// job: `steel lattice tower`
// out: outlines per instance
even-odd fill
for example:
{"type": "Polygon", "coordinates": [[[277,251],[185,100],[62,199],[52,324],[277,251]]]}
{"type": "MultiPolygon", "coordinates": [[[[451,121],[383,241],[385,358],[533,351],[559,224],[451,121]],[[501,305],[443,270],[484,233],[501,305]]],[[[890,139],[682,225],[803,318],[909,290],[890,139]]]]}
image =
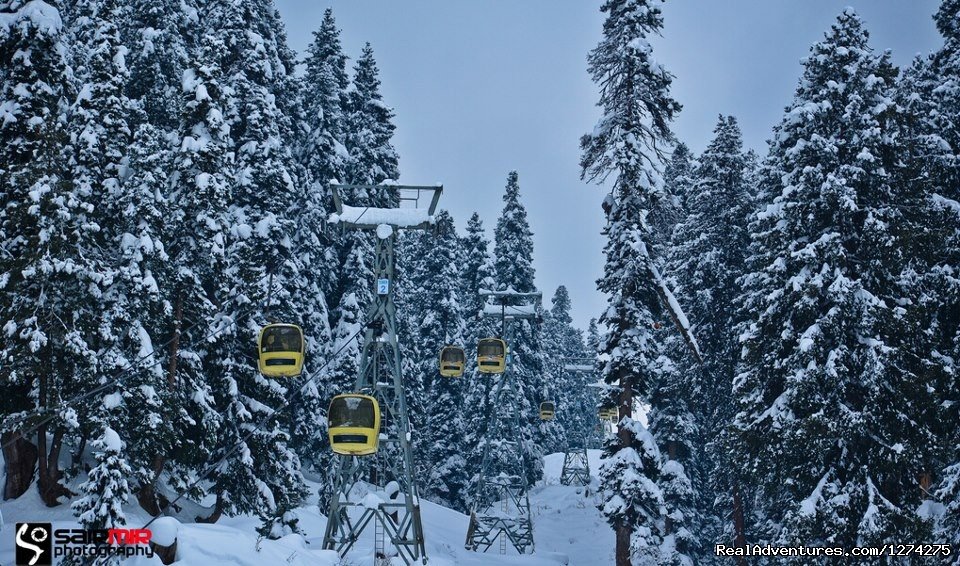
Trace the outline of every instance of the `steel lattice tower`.
{"type": "Polygon", "coordinates": [[[411,443],[410,428],[398,349],[396,308],[393,299],[395,275],[395,243],[398,229],[432,229],[432,220],[443,186],[423,187],[395,185],[331,185],[337,212],[330,219],[347,229],[375,231],[376,239],[373,269],[376,281],[376,295],[366,314],[367,326],[362,347],[360,364],[354,392],[371,394],[380,402],[386,425],[380,434],[380,448],[376,457],[339,456],[335,460],[335,474],[323,544],[324,549],[336,550],[342,557],[352,548],[365,529],[373,522],[376,533],[377,563],[390,564],[384,547],[384,536],[388,537],[397,554],[408,566],[420,560],[427,565],[427,559],[419,503],[419,491],[411,443]],[[344,206],[338,190],[378,190],[416,191],[417,195],[433,192],[428,211],[401,208],[389,209],[344,206]],[[386,476],[380,480],[388,489],[369,494],[360,501],[352,493],[369,473],[374,458],[386,476]]]}
{"type": "MultiPolygon", "coordinates": [[[[573,437],[568,433],[560,481],[562,485],[575,486],[573,485],[587,486],[590,482],[590,470],[587,450],[590,438],[594,433],[590,431],[580,431],[573,437]]],[[[593,358],[562,358],[560,364],[562,371],[569,373],[594,373],[593,358]]]]}
{"type": "MultiPolygon", "coordinates": [[[[522,433],[520,425],[520,400],[516,374],[511,369],[509,354],[505,372],[499,376],[493,394],[493,400],[481,465],[465,543],[467,549],[486,552],[500,537],[500,552],[504,555],[508,540],[521,555],[534,549],[534,542],[526,473],[529,467],[522,445],[522,433]]],[[[541,293],[506,292],[480,292],[489,302],[480,316],[501,318],[501,336],[511,348],[515,334],[514,321],[526,319],[540,320],[534,305],[508,305],[518,299],[540,299],[541,293]]]]}

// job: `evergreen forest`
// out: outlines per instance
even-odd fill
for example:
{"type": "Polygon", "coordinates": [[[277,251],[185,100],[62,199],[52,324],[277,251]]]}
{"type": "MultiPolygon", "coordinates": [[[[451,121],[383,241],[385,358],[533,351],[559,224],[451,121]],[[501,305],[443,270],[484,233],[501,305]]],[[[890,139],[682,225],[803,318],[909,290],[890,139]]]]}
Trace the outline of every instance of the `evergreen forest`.
{"type": "MultiPolygon", "coordinates": [[[[575,327],[569,288],[538,289],[535,280],[536,241],[526,211],[542,203],[524,198],[522,168],[504,172],[499,217],[458,219],[441,207],[430,219],[432,229],[397,234],[395,300],[402,369],[419,490],[426,500],[469,514],[485,454],[517,445],[528,485],[543,481],[545,456],[579,447],[603,450],[596,483],[597,511],[615,533],[615,564],[730,564],[714,545],[851,547],[960,542],[960,0],[944,0],[934,17],[943,46],[902,68],[871,44],[867,25],[853,9],[843,10],[804,59],[792,98],[762,154],[745,148],[737,116],[720,114],[706,150],[696,155],[671,129],[683,106],[671,93],[673,74],[655,59],[651,39],[671,33],[658,0],[603,0],[600,40],[585,57],[601,117],[579,141],[581,177],[606,215],[603,273],[596,284],[607,305],[585,329],[575,327]],[[516,380],[517,436],[500,438],[491,378],[476,365],[477,343],[502,331],[497,320],[479,317],[489,292],[543,293],[533,318],[516,322],[508,364],[516,380]],[[456,379],[438,374],[438,353],[449,344],[466,351],[466,372],[456,379]],[[588,360],[589,372],[566,371],[564,360],[588,360]],[[543,401],[556,403],[556,419],[540,418],[543,401]],[[603,423],[597,413],[611,410],[614,423],[603,423]]],[[[374,46],[347,54],[332,9],[327,9],[304,53],[293,52],[274,0],[0,0],[0,419],[4,501],[36,491],[47,508],[67,507],[85,529],[127,526],[130,508],[149,517],[194,511],[200,524],[243,515],[257,516],[259,537],[271,540],[302,532],[297,509],[319,493],[322,507],[335,480],[327,413],[331,397],[351,390],[360,368],[367,312],[376,299],[373,233],[337,228],[333,184],[343,184],[351,207],[397,208],[402,161],[393,143],[396,115],[384,96],[374,46]],[[258,371],[258,334],[273,322],[297,324],[305,337],[304,373],[299,378],[270,378],[258,371]]]]}

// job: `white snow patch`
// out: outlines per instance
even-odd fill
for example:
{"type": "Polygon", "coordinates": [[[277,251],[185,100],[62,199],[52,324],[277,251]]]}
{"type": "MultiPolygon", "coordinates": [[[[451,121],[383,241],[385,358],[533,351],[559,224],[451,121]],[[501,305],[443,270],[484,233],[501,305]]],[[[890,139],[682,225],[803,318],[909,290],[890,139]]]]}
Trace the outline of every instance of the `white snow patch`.
{"type": "Polygon", "coordinates": [[[829,474],[825,474],[818,483],[811,495],[804,499],[801,503],[799,512],[801,515],[809,517],[815,515],[816,511],[817,505],[822,499],[822,491],[828,479],[829,474]]]}
{"type": "Polygon", "coordinates": [[[412,209],[361,207],[344,206],[341,214],[332,213],[327,220],[332,224],[343,222],[354,224],[372,225],[388,224],[398,228],[411,228],[435,222],[435,217],[429,214],[427,210],[421,209],[412,209]]]}
{"type": "Polygon", "coordinates": [[[380,224],[377,226],[376,233],[377,237],[382,240],[386,240],[392,236],[394,231],[391,225],[387,224],[380,224]]]}
{"type": "Polygon", "coordinates": [[[172,517],[160,517],[153,522],[150,526],[151,532],[151,541],[162,546],[171,546],[177,538],[178,532],[180,528],[180,522],[176,519],[172,517]]]}
{"type": "Polygon", "coordinates": [[[119,435],[111,427],[106,427],[100,441],[106,450],[120,453],[123,448],[123,443],[121,440],[119,435]]]}
{"type": "Polygon", "coordinates": [[[108,410],[113,409],[121,405],[123,401],[122,397],[119,392],[115,392],[104,396],[103,400],[103,404],[104,408],[108,410]]]}

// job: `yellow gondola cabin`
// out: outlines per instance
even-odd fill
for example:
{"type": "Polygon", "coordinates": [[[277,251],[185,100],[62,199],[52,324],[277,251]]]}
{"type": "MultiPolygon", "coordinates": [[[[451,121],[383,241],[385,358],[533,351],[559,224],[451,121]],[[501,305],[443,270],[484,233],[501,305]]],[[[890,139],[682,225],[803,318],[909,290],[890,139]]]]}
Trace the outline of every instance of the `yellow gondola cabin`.
{"type": "Polygon", "coordinates": [[[302,371],[304,358],[304,341],[302,329],[298,326],[293,324],[269,324],[261,330],[258,341],[259,361],[259,371],[264,375],[270,377],[292,377],[300,375],[302,371]]]}
{"type": "Polygon", "coordinates": [[[463,375],[465,366],[465,354],[463,349],[457,346],[445,346],[441,351],[439,364],[441,376],[448,377],[460,377],[463,375]]]}
{"type": "Polygon", "coordinates": [[[554,402],[550,401],[545,401],[540,404],[540,416],[541,420],[553,420],[555,416],[555,406],[554,402]]]}
{"type": "Polygon", "coordinates": [[[507,347],[505,342],[498,338],[484,338],[479,341],[478,346],[478,368],[481,373],[499,374],[504,372],[506,361],[507,347]]]}
{"type": "Polygon", "coordinates": [[[615,422],[618,418],[618,411],[616,407],[607,407],[600,409],[599,416],[601,420],[607,421],[611,421],[615,422]]]}
{"type": "Polygon", "coordinates": [[[373,454],[377,452],[379,439],[381,416],[379,405],[375,398],[367,395],[357,394],[343,394],[333,398],[330,405],[328,415],[328,431],[331,447],[334,453],[345,455],[360,456],[373,454]]]}

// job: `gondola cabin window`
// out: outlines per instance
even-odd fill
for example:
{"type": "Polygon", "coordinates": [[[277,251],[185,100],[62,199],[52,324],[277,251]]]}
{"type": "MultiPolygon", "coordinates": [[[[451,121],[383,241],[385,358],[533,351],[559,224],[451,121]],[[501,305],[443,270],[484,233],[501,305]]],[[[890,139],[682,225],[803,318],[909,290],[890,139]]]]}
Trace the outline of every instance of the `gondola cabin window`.
{"type": "Polygon", "coordinates": [[[441,350],[440,359],[440,374],[445,377],[459,377],[463,375],[465,367],[466,357],[462,348],[455,346],[446,346],[441,350]]]}
{"type": "Polygon", "coordinates": [[[484,338],[478,344],[478,368],[480,372],[485,373],[499,374],[505,372],[506,356],[506,343],[502,340],[498,338],[484,338]]]}

